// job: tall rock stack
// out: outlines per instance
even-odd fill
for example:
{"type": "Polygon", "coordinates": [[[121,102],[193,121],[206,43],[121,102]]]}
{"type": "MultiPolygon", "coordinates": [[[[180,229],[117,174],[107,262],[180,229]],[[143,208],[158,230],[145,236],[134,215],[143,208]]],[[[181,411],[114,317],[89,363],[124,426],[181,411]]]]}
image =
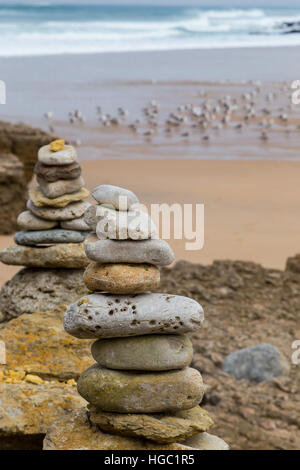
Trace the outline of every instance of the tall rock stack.
{"type": "Polygon", "coordinates": [[[78,383],[78,392],[89,403],[88,411],[80,410],[54,424],[46,435],[44,449],[73,449],[78,448],[111,450],[146,449],[178,450],[189,449],[228,449],[226,443],[220,439],[207,433],[213,423],[208,413],[199,406],[204,394],[204,386],[200,372],[190,367],[193,351],[191,340],[184,334],[199,329],[204,319],[202,307],[194,300],[184,297],[150,292],[159,286],[160,278],[159,267],[169,265],[175,259],[169,244],[158,238],[156,228],[147,214],[137,209],[138,199],[132,192],[118,187],[104,185],[96,188],[92,194],[98,204],[86,210],[85,220],[94,232],[88,236],[84,243],[86,254],[91,261],[84,274],[84,282],[92,294],[84,297],[69,307],[65,314],[65,330],[77,338],[96,339],[92,346],[92,355],[97,363],[81,374],[78,383]]]}
{"type": "MultiPolygon", "coordinates": [[[[30,268],[40,268],[44,269],[55,268],[80,269],[85,268],[88,263],[83,247],[83,242],[90,230],[83,217],[84,213],[91,204],[85,200],[89,195],[89,191],[85,189],[80,166],[76,160],[77,156],[75,148],[65,144],[64,140],[56,140],[47,145],[40,148],[38,152],[38,161],[35,170],[38,186],[29,191],[30,198],[27,202],[27,210],[21,213],[17,220],[18,224],[22,231],[15,233],[14,240],[17,245],[7,247],[0,252],[0,261],[9,265],[18,265],[30,268]]],[[[12,297],[1,292],[0,297],[0,308],[6,317],[17,316],[19,312],[9,311],[11,307],[7,305],[6,297],[12,297]]],[[[34,288],[36,281],[41,292],[44,288],[39,284],[42,274],[34,271],[30,273],[30,283],[34,288]]],[[[19,282],[17,289],[19,293],[22,289],[19,282]]],[[[51,280],[49,283],[47,287],[51,289],[51,280]]],[[[20,313],[32,313],[25,310],[20,313]]],[[[77,299],[73,296],[67,300],[77,299]]],[[[25,283],[27,288],[29,278],[25,283]]],[[[47,309],[52,308],[49,304],[47,309]]],[[[70,290],[68,285],[66,290],[70,290]]]]}
{"type": "Polygon", "coordinates": [[[65,144],[63,140],[57,140],[48,145],[41,148],[38,153],[38,161],[35,168],[38,186],[29,192],[30,198],[27,203],[27,211],[21,213],[18,218],[18,224],[24,230],[15,235],[14,240],[18,245],[25,246],[56,245],[62,243],[82,243],[90,230],[83,218],[83,214],[90,204],[84,200],[89,196],[89,191],[84,187],[84,181],[81,175],[81,169],[76,160],[77,156],[74,147],[65,144]]]}

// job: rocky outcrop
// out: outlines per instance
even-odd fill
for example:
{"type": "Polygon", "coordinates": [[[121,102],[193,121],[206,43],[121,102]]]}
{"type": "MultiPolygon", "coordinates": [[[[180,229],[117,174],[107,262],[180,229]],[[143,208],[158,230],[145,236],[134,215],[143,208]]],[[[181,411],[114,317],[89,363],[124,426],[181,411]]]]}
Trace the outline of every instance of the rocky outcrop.
{"type": "Polygon", "coordinates": [[[67,305],[74,302],[83,295],[89,293],[82,280],[83,270],[79,269],[36,269],[26,268],[21,270],[10,280],[5,283],[0,292],[0,310],[2,313],[2,321],[6,321],[24,314],[30,314],[39,311],[48,311],[53,309],[59,305],[67,305]]]}
{"type": "MultiPolygon", "coordinates": [[[[208,266],[179,262],[172,269],[163,269],[161,275],[162,281],[160,291],[192,297],[201,302],[206,312],[206,320],[201,330],[191,335],[195,351],[192,366],[199,369],[207,386],[201,407],[208,411],[216,424],[208,431],[223,437],[233,449],[300,449],[300,412],[299,365],[292,365],[291,356],[294,351],[291,346],[294,341],[300,339],[299,317],[300,305],[300,255],[290,259],[286,271],[267,269],[255,263],[235,261],[217,261],[208,266]],[[247,380],[238,380],[222,371],[221,366],[226,356],[236,350],[265,342],[274,344],[289,361],[291,368],[289,375],[256,384],[247,380]]],[[[76,377],[79,373],[91,365],[90,342],[73,338],[63,332],[62,319],[63,309],[53,312],[22,316],[0,326],[0,341],[9,338],[7,349],[7,365],[0,370],[11,370],[22,369],[26,357],[27,372],[39,376],[49,384],[9,383],[1,384],[0,395],[2,400],[4,387],[11,401],[6,401],[5,413],[0,409],[0,416],[6,416],[10,409],[27,407],[26,424],[29,431],[43,419],[35,414],[35,398],[41,390],[45,395],[44,407],[48,405],[46,391],[51,386],[59,391],[59,396],[79,397],[75,388],[65,385],[67,378],[76,377]],[[16,406],[17,389],[25,390],[26,401],[16,406]]],[[[41,448],[41,443],[47,429],[56,419],[65,414],[64,402],[58,399],[46,414],[45,425],[36,430],[44,434],[31,433],[23,428],[17,436],[13,429],[18,416],[12,416],[11,425],[4,433],[0,426],[0,443],[4,442],[12,448],[41,448]]],[[[81,408],[85,405],[71,400],[71,409],[81,408]]],[[[195,439],[191,437],[186,441],[186,445],[195,439]]]]}
{"type": "Polygon", "coordinates": [[[17,227],[17,217],[20,211],[25,207],[26,197],[26,190],[27,192],[24,169],[24,166],[16,156],[10,153],[0,153],[0,205],[1,209],[0,214],[0,234],[8,234],[14,232],[17,227]]]}
{"type": "Polygon", "coordinates": [[[44,436],[50,424],[55,417],[59,418],[75,408],[79,408],[84,406],[84,401],[77,393],[75,386],[51,382],[38,385],[28,383],[24,381],[18,384],[0,383],[0,450],[17,450],[26,449],[37,450],[41,449],[44,436]]]}
{"type": "Polygon", "coordinates": [[[27,184],[32,178],[34,166],[37,161],[37,154],[40,147],[49,143],[55,138],[39,129],[33,128],[25,124],[11,124],[6,122],[0,121],[0,153],[11,153],[18,157],[18,159],[24,164],[25,180],[27,184]]]}
{"type": "Polygon", "coordinates": [[[70,336],[62,329],[64,306],[52,311],[40,312],[33,315],[24,314],[20,317],[0,326],[0,341],[5,342],[6,352],[6,365],[0,366],[0,370],[4,372],[7,370],[22,370],[28,373],[36,375],[46,380],[54,380],[65,381],[72,378],[76,379],[85,368],[91,366],[94,362],[90,355],[91,340],[78,340],[70,336]]]}
{"type": "Polygon", "coordinates": [[[161,275],[162,280],[160,291],[189,296],[200,302],[206,312],[205,326],[192,336],[194,347],[194,358],[192,366],[199,369],[207,386],[204,401],[201,405],[210,413],[216,423],[212,431],[226,440],[232,449],[260,450],[265,449],[300,449],[300,418],[299,365],[293,365],[291,359],[293,342],[300,339],[299,315],[300,307],[300,255],[290,258],[285,271],[264,268],[256,263],[237,261],[217,261],[207,266],[180,261],[171,269],[164,269],[161,275]],[[290,363],[291,369],[289,375],[256,384],[247,380],[238,380],[222,371],[221,366],[226,356],[233,351],[261,343],[270,343],[277,347],[290,363]]]}
{"type": "Polygon", "coordinates": [[[37,151],[40,146],[50,142],[53,137],[38,129],[34,129],[24,124],[14,125],[0,121],[0,205],[1,209],[0,220],[0,234],[6,234],[13,233],[17,228],[16,220],[19,213],[24,209],[26,200],[27,184],[32,179],[34,165],[37,160],[37,151]]]}

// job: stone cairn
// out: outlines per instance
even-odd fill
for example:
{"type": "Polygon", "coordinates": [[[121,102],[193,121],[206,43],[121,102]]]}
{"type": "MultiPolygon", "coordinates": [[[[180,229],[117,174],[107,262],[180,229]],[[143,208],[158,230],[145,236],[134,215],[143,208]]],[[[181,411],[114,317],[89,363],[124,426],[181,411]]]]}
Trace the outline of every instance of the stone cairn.
{"type": "Polygon", "coordinates": [[[192,344],[186,333],[199,329],[204,319],[202,307],[194,300],[180,296],[149,292],[157,289],[160,282],[159,267],[169,265],[175,258],[168,243],[158,238],[156,228],[148,215],[137,208],[138,199],[131,191],[108,185],[101,185],[91,193],[98,204],[89,207],[85,214],[85,221],[93,231],[84,242],[85,253],[91,261],[84,273],[84,282],[92,294],[82,298],[67,309],[64,321],[65,330],[76,338],[96,339],[91,348],[93,357],[97,363],[82,373],[78,382],[78,393],[89,403],[88,410],[73,411],[73,416],[53,424],[45,439],[44,449],[62,449],[80,447],[106,450],[127,449],[228,449],[227,443],[207,433],[213,422],[208,413],[199,406],[204,394],[204,386],[200,372],[190,367],[193,354],[192,344]]]}
{"type": "Polygon", "coordinates": [[[85,210],[91,205],[85,200],[89,195],[89,191],[83,187],[84,181],[81,175],[81,168],[77,161],[76,149],[69,145],[65,145],[64,140],[56,140],[47,145],[40,148],[35,170],[38,186],[29,191],[30,198],[27,202],[27,209],[18,216],[17,222],[22,231],[15,233],[14,240],[17,246],[11,246],[4,249],[0,254],[0,260],[6,264],[34,267],[51,268],[61,267],[68,268],[82,268],[86,266],[86,258],[83,251],[78,251],[78,244],[82,243],[90,230],[83,217],[85,210]]]}
{"type": "Polygon", "coordinates": [[[89,195],[89,191],[85,189],[80,166],[76,160],[76,150],[62,140],[57,140],[39,149],[35,170],[38,186],[28,192],[30,198],[27,202],[27,210],[19,214],[17,221],[22,231],[16,233],[14,239],[15,245],[9,246],[0,251],[0,260],[5,264],[25,267],[16,273],[13,278],[6,282],[0,290],[0,310],[2,314],[0,321],[6,321],[26,313],[30,313],[53,310],[59,305],[69,305],[88,291],[82,280],[83,269],[89,264],[83,248],[83,241],[90,232],[90,228],[85,222],[83,216],[85,211],[91,204],[85,200],[89,195]]]}

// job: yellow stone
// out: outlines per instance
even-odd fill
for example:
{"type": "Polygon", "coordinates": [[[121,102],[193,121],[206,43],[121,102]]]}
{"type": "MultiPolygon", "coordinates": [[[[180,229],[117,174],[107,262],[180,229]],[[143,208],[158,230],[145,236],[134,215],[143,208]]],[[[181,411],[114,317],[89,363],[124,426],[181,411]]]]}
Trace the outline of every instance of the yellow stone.
{"type": "Polygon", "coordinates": [[[76,381],[73,379],[69,379],[67,382],[68,385],[75,386],[76,385],[76,381]]]}
{"type": "Polygon", "coordinates": [[[111,263],[104,264],[93,262],[89,264],[84,273],[83,280],[88,289],[92,291],[101,291],[110,292],[116,294],[135,294],[154,290],[158,288],[160,283],[160,274],[159,269],[155,266],[147,264],[111,263]]]}
{"type": "Polygon", "coordinates": [[[36,188],[29,191],[29,197],[36,207],[41,207],[48,206],[53,207],[62,208],[73,202],[77,202],[89,197],[90,193],[86,188],[82,188],[78,191],[69,194],[65,194],[56,198],[51,199],[44,196],[40,188],[36,188]]]}
{"type": "Polygon", "coordinates": [[[45,383],[43,379],[36,375],[29,374],[25,377],[25,381],[29,383],[36,384],[43,384],[45,383]]]}
{"type": "Polygon", "coordinates": [[[51,142],[50,145],[50,150],[54,152],[56,152],[60,151],[64,148],[65,144],[65,140],[63,139],[58,139],[56,140],[51,142]]]}

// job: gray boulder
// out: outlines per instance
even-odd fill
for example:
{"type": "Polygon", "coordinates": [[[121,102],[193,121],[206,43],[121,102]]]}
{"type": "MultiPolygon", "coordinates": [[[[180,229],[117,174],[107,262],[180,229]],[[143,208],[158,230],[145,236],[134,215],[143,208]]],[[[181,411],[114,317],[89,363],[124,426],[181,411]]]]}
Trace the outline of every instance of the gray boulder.
{"type": "Polygon", "coordinates": [[[289,364],[278,349],[278,348],[270,344],[264,343],[235,351],[228,355],[225,359],[222,366],[223,371],[227,373],[235,376],[238,380],[243,379],[258,383],[263,381],[270,380],[274,378],[285,374],[289,372],[289,364]]]}
{"type": "Polygon", "coordinates": [[[82,296],[87,294],[88,290],[83,283],[83,269],[42,269],[26,268],[21,270],[10,280],[4,284],[0,292],[0,310],[2,313],[2,321],[6,321],[26,313],[28,314],[52,310],[59,305],[68,305],[72,303],[82,296]]]}

